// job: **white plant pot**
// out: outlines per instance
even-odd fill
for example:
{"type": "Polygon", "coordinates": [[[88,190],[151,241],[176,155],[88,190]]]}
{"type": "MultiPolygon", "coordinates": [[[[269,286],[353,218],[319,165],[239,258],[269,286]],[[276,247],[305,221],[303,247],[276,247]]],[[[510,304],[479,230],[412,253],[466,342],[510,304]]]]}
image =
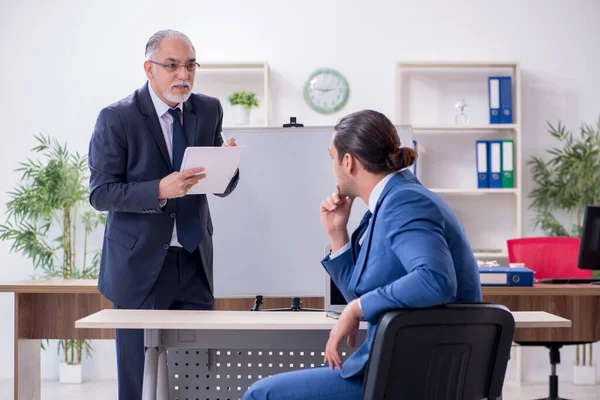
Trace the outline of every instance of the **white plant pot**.
{"type": "Polygon", "coordinates": [[[250,118],[250,109],[249,109],[242,105],[233,105],[231,106],[233,121],[233,125],[248,125],[250,118]]]}
{"type": "Polygon", "coordinates": [[[596,367],[595,362],[592,366],[586,365],[574,365],[574,377],[573,381],[574,385],[596,385],[596,367]]]}
{"type": "Polygon", "coordinates": [[[59,371],[59,382],[62,384],[82,384],[82,364],[75,365],[71,365],[64,362],[60,362],[59,371]]]}

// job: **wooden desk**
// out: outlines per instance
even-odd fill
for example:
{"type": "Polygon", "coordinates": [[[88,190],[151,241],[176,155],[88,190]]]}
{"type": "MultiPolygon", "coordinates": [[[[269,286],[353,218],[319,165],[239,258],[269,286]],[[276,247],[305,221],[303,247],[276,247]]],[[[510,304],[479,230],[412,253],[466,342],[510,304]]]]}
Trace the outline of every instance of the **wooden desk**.
{"type": "Polygon", "coordinates": [[[504,305],[512,311],[545,311],[572,321],[572,329],[521,329],[515,332],[514,342],[545,342],[549,341],[562,342],[593,342],[600,341],[600,285],[574,284],[559,285],[545,284],[537,284],[532,287],[483,287],[483,299],[487,302],[491,302],[504,305]]]}
{"type": "Polygon", "coordinates": [[[85,316],[103,309],[112,308],[112,304],[97,291],[97,280],[75,280],[71,281],[57,280],[28,280],[9,285],[0,285],[0,292],[11,292],[15,293],[14,330],[14,399],[40,400],[40,390],[41,370],[40,363],[41,353],[40,348],[42,339],[114,339],[114,331],[109,329],[94,330],[90,329],[75,329],[74,321],[85,316]]]}
{"type": "MultiPolygon", "coordinates": [[[[114,329],[75,329],[75,321],[104,309],[112,309],[112,303],[102,296],[97,289],[97,280],[26,280],[0,286],[0,292],[14,293],[15,298],[14,329],[14,400],[40,400],[41,360],[40,346],[42,339],[114,339],[114,329]]],[[[215,309],[226,310],[250,310],[254,301],[252,298],[230,298],[215,300],[215,309]]],[[[265,298],[263,308],[281,308],[290,306],[290,298],[265,298]]],[[[323,308],[323,298],[314,297],[301,299],[305,308],[323,308]]]]}
{"type": "MultiPolygon", "coordinates": [[[[107,309],[98,312],[76,321],[74,327],[86,329],[123,329],[178,330],[233,330],[245,331],[256,330],[291,331],[314,330],[321,330],[327,333],[335,326],[338,320],[326,317],[325,312],[262,312],[240,311],[201,311],[179,310],[124,310],[107,309]]],[[[571,322],[567,319],[541,311],[511,312],[515,320],[515,328],[571,328],[571,322]]],[[[359,329],[367,329],[367,323],[362,321],[359,329]]]]}
{"type": "MultiPolygon", "coordinates": [[[[77,320],[104,309],[112,309],[112,304],[98,292],[96,280],[26,280],[7,285],[0,285],[0,292],[13,292],[15,297],[14,338],[14,399],[40,400],[40,349],[41,339],[114,339],[114,329],[75,329],[74,325],[77,320]]],[[[533,288],[506,288],[484,287],[484,300],[506,305],[509,309],[517,311],[545,311],[572,320],[573,329],[519,329],[515,336],[520,340],[581,340],[600,341],[600,286],[586,285],[539,285],[533,288]]],[[[215,300],[215,310],[249,310],[254,302],[254,298],[228,298],[215,300]]],[[[290,297],[284,298],[264,298],[264,308],[281,308],[290,306],[290,297]]],[[[303,306],[309,308],[323,308],[323,297],[302,297],[303,306]]]]}
{"type": "MultiPolygon", "coordinates": [[[[307,358],[297,352],[312,353],[317,357],[311,361],[317,366],[323,361],[319,354],[337,320],[327,318],[324,312],[262,312],[240,311],[189,311],[167,310],[112,310],[101,311],[75,322],[76,328],[95,329],[144,329],[144,340],[146,348],[142,400],[166,400],[170,398],[217,398],[224,395],[212,389],[215,384],[237,389],[238,393],[227,392],[227,398],[240,396],[257,378],[255,373],[261,371],[260,364],[262,358],[259,351],[277,353],[283,358],[268,360],[281,366],[290,363],[298,369],[307,358]],[[221,358],[227,350],[240,355],[241,359],[221,358]],[[214,363],[210,361],[212,357],[203,355],[210,349],[217,349],[214,363]],[[167,349],[181,349],[177,354],[169,353],[169,365],[174,367],[167,368],[167,349]],[[181,359],[176,356],[183,352],[197,355],[192,358],[181,359]],[[227,362],[237,365],[237,369],[232,370],[223,368],[227,362]],[[215,373],[222,374],[218,381],[209,380],[215,373]],[[180,378],[196,375],[196,379],[191,381],[180,378]],[[189,368],[172,370],[184,364],[189,368]]],[[[512,312],[516,328],[569,328],[572,321],[544,312],[512,312]]],[[[366,323],[362,322],[357,342],[362,343],[365,335],[366,323]]],[[[264,368],[265,373],[271,373],[270,369],[264,368]]]]}

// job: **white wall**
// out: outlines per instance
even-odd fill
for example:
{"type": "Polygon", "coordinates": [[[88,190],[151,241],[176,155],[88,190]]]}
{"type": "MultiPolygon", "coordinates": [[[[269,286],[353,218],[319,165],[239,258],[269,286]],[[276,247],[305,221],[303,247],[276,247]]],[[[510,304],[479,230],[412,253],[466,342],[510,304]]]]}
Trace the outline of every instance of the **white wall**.
{"type": "MultiPolygon", "coordinates": [[[[280,125],[293,115],[307,125],[331,125],[342,115],[363,108],[372,108],[394,116],[394,65],[398,60],[486,60],[519,61],[522,67],[523,89],[523,156],[541,155],[552,143],[546,132],[546,122],[560,119],[573,129],[583,121],[594,122],[600,112],[598,89],[600,85],[600,23],[600,3],[593,1],[528,1],[508,0],[496,3],[480,1],[315,1],[179,1],[174,3],[152,0],[143,2],[106,0],[101,2],[62,1],[54,2],[23,0],[16,2],[0,1],[0,47],[2,54],[0,81],[0,116],[4,146],[0,146],[0,168],[5,171],[0,182],[0,205],[7,201],[7,193],[19,179],[13,171],[33,145],[32,135],[38,132],[54,135],[77,150],[85,152],[97,114],[102,107],[125,96],[143,84],[142,62],[146,40],[154,31],[169,27],[188,33],[196,46],[199,60],[267,60],[272,68],[272,124],[280,125]],[[337,115],[325,116],[314,113],[303,102],[301,91],[305,79],[316,67],[338,68],[349,80],[351,92],[348,104],[337,115]]],[[[9,294],[0,296],[0,320],[6,321],[0,331],[0,377],[12,377],[13,300],[9,294]]],[[[9,243],[0,243],[0,283],[27,278],[32,271],[27,262],[9,252],[9,243]]],[[[112,343],[106,343],[96,350],[95,367],[89,369],[88,378],[114,378],[112,343]]],[[[524,354],[536,354],[525,362],[525,377],[534,380],[545,380],[548,374],[546,351],[528,350],[524,354]]],[[[43,377],[55,378],[57,374],[53,351],[44,353],[43,377]]],[[[562,377],[569,379],[572,375],[569,366],[573,349],[563,350],[562,377]]],[[[529,225],[531,213],[524,212],[524,234],[534,233],[529,225]]],[[[531,178],[524,173],[525,194],[531,189],[531,178]]]]}

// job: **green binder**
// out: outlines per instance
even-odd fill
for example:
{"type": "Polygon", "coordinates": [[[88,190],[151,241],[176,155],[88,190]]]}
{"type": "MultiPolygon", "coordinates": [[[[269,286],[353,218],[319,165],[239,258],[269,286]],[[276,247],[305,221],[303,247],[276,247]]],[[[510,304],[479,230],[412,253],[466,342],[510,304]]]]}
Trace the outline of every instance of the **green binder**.
{"type": "Polygon", "coordinates": [[[502,188],[514,188],[514,140],[502,140],[502,175],[501,182],[502,188]]]}

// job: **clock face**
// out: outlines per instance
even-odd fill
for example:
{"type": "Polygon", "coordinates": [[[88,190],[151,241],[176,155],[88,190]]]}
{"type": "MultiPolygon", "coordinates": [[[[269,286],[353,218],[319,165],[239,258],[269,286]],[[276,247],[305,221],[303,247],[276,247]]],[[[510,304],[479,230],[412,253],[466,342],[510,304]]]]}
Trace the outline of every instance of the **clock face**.
{"type": "Polygon", "coordinates": [[[323,68],[316,71],[310,76],[306,82],[304,89],[304,98],[307,104],[313,109],[318,112],[328,114],[336,111],[343,107],[347,100],[349,90],[347,81],[339,72],[333,69],[327,69],[323,68]]]}

